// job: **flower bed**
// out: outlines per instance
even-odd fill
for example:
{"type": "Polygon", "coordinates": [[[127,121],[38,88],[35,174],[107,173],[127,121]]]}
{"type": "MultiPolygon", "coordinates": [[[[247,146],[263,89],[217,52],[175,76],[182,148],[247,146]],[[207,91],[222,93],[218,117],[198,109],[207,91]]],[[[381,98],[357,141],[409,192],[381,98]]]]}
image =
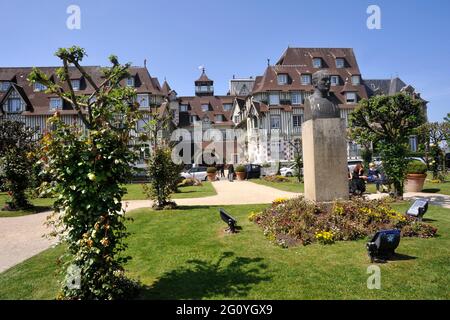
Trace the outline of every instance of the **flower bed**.
{"type": "Polygon", "coordinates": [[[317,205],[302,198],[287,200],[278,199],[268,209],[258,213],[252,212],[248,219],[260,225],[268,239],[283,247],[287,247],[301,244],[306,245],[316,242],[324,244],[331,244],[337,241],[348,241],[361,239],[373,234],[378,230],[387,229],[402,229],[402,235],[408,237],[418,237],[427,238],[435,236],[437,229],[427,224],[420,222],[413,218],[404,215],[392,209],[386,200],[378,200],[370,201],[359,199],[348,201],[338,201],[332,204],[326,204],[317,205]]]}
{"type": "Polygon", "coordinates": [[[291,181],[287,178],[282,176],[275,175],[273,176],[266,176],[263,178],[265,181],[279,183],[287,182],[291,181]]]}

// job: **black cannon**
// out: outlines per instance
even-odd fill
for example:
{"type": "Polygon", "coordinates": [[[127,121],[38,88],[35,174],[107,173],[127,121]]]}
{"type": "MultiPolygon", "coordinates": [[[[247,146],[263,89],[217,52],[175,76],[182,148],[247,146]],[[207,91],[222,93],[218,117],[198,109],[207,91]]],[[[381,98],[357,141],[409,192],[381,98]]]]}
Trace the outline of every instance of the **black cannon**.
{"type": "Polygon", "coordinates": [[[414,202],[414,204],[407,210],[406,214],[413,217],[417,218],[419,221],[422,220],[423,217],[426,212],[427,212],[428,208],[428,204],[429,204],[428,200],[424,199],[419,199],[414,202]]]}
{"type": "Polygon", "coordinates": [[[227,213],[224,209],[221,209],[219,210],[221,219],[226,223],[227,223],[228,227],[226,231],[232,233],[236,233],[237,221],[237,220],[227,213]]]}
{"type": "Polygon", "coordinates": [[[369,257],[372,263],[376,260],[385,261],[395,254],[395,250],[398,246],[400,242],[400,230],[395,229],[393,230],[383,230],[376,233],[370,242],[368,242],[366,246],[367,248],[369,257]]]}

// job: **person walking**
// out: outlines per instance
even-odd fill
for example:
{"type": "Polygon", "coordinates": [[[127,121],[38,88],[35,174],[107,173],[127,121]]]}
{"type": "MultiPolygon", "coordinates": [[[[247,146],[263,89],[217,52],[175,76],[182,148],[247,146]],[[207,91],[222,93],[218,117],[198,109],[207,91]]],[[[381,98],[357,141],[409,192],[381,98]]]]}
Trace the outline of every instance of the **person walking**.
{"type": "Polygon", "coordinates": [[[233,164],[230,164],[228,167],[228,178],[230,182],[233,182],[234,178],[234,173],[235,173],[233,164]]]}
{"type": "Polygon", "coordinates": [[[220,169],[220,174],[221,178],[225,178],[225,164],[221,164],[220,169]]]}

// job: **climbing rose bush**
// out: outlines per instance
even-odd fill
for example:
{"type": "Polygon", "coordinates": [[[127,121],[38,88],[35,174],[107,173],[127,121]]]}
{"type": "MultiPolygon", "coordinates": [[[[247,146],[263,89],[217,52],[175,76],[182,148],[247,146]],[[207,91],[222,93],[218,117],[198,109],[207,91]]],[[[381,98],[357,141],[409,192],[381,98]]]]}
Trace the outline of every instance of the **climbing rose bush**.
{"type": "Polygon", "coordinates": [[[137,154],[133,147],[132,134],[140,115],[135,100],[136,94],[135,89],[120,86],[120,82],[127,77],[130,64],[120,65],[116,56],[110,56],[112,67],[103,69],[104,83],[98,86],[80,64],[85,54],[83,49],[76,47],[65,49],[59,49],[56,54],[63,61],[63,67],[56,71],[58,83],[36,68],[29,76],[30,82],[46,85],[48,93],[57,95],[72,105],[83,124],[83,128],[64,123],[57,112],[49,121],[48,127],[52,130],[43,137],[40,164],[52,180],[51,191],[58,196],[55,202],[55,213],[49,219],[49,224],[54,227],[53,235],[58,236],[67,247],[67,253],[60,259],[61,270],[65,275],[58,298],[63,299],[115,299],[130,298],[136,294],[139,285],[125,277],[123,265],[131,258],[124,255],[126,247],[124,240],[128,234],[125,225],[126,219],[121,200],[126,191],[121,185],[127,182],[131,175],[133,166],[137,159],[137,154]],[[76,95],[70,83],[69,67],[76,68],[95,90],[90,97],[76,95]],[[64,83],[70,89],[64,92],[60,83],[64,83]]]}

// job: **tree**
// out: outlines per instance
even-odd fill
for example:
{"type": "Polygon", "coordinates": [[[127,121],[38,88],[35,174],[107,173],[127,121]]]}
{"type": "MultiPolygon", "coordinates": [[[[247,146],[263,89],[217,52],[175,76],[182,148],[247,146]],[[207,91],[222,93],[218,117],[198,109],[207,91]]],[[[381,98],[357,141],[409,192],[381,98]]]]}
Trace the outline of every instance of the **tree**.
{"type": "Polygon", "coordinates": [[[10,201],[8,201],[5,208],[8,210],[18,210],[27,209],[33,206],[27,201],[26,191],[30,183],[32,172],[32,168],[35,161],[35,143],[33,139],[35,131],[27,127],[23,122],[8,120],[0,120],[0,161],[1,175],[4,180],[4,187],[10,196],[10,201]]]}
{"type": "Polygon", "coordinates": [[[180,174],[182,170],[182,166],[174,162],[172,158],[172,150],[173,146],[169,141],[167,136],[170,131],[172,124],[172,118],[163,105],[159,110],[151,110],[144,127],[146,134],[141,135],[141,141],[150,144],[150,154],[147,163],[147,170],[150,182],[144,185],[144,189],[148,197],[154,201],[154,208],[158,210],[174,208],[176,205],[170,198],[171,194],[177,191],[180,178],[180,174]]]}
{"type": "Polygon", "coordinates": [[[352,139],[361,144],[365,142],[370,141],[378,147],[383,158],[383,167],[386,174],[392,181],[394,185],[396,196],[402,197],[403,193],[403,184],[406,174],[406,169],[409,137],[415,133],[418,127],[422,125],[425,121],[425,117],[422,104],[419,100],[414,99],[406,94],[401,93],[391,96],[376,96],[362,100],[357,108],[351,113],[349,118],[350,130],[350,135],[352,139]]]}
{"type": "Polygon", "coordinates": [[[303,167],[302,148],[302,143],[301,138],[300,138],[293,141],[289,140],[289,144],[291,145],[294,150],[294,157],[295,171],[295,175],[299,183],[303,183],[303,178],[302,171],[303,167]]]}
{"type": "Polygon", "coordinates": [[[448,138],[450,131],[450,122],[434,122],[432,123],[428,122],[419,127],[419,133],[425,136],[426,142],[426,149],[432,160],[430,164],[431,168],[433,172],[433,179],[438,181],[439,177],[439,169],[442,164],[442,170],[445,170],[445,154],[441,147],[442,143],[448,140],[448,138]]]}
{"type": "Polygon", "coordinates": [[[136,285],[124,277],[123,265],[130,259],[122,254],[126,247],[124,240],[127,235],[125,223],[126,219],[121,201],[126,190],[120,186],[129,179],[133,165],[137,159],[136,152],[129,147],[132,143],[132,133],[139,118],[138,106],[135,102],[136,89],[120,86],[120,81],[128,76],[129,63],[122,65],[115,56],[110,56],[111,67],[103,69],[104,81],[100,84],[96,83],[80,64],[86,54],[84,49],[75,46],[67,49],[62,48],[56,52],[56,56],[61,59],[63,66],[56,71],[58,81],[51,79],[40,70],[34,69],[28,80],[32,83],[41,83],[47,87],[47,93],[54,94],[71,104],[84,125],[84,128],[64,123],[57,112],[49,121],[52,130],[42,138],[41,162],[47,174],[51,176],[54,184],[53,191],[59,195],[54,205],[56,209],[51,223],[55,228],[54,236],[59,236],[68,247],[61,270],[66,275],[61,285],[60,299],[108,299],[125,298],[135,293],[136,285]],[[76,95],[70,80],[70,69],[76,69],[93,89],[91,96],[76,95]],[[79,286],[73,286],[71,281],[79,279],[79,286]]]}

